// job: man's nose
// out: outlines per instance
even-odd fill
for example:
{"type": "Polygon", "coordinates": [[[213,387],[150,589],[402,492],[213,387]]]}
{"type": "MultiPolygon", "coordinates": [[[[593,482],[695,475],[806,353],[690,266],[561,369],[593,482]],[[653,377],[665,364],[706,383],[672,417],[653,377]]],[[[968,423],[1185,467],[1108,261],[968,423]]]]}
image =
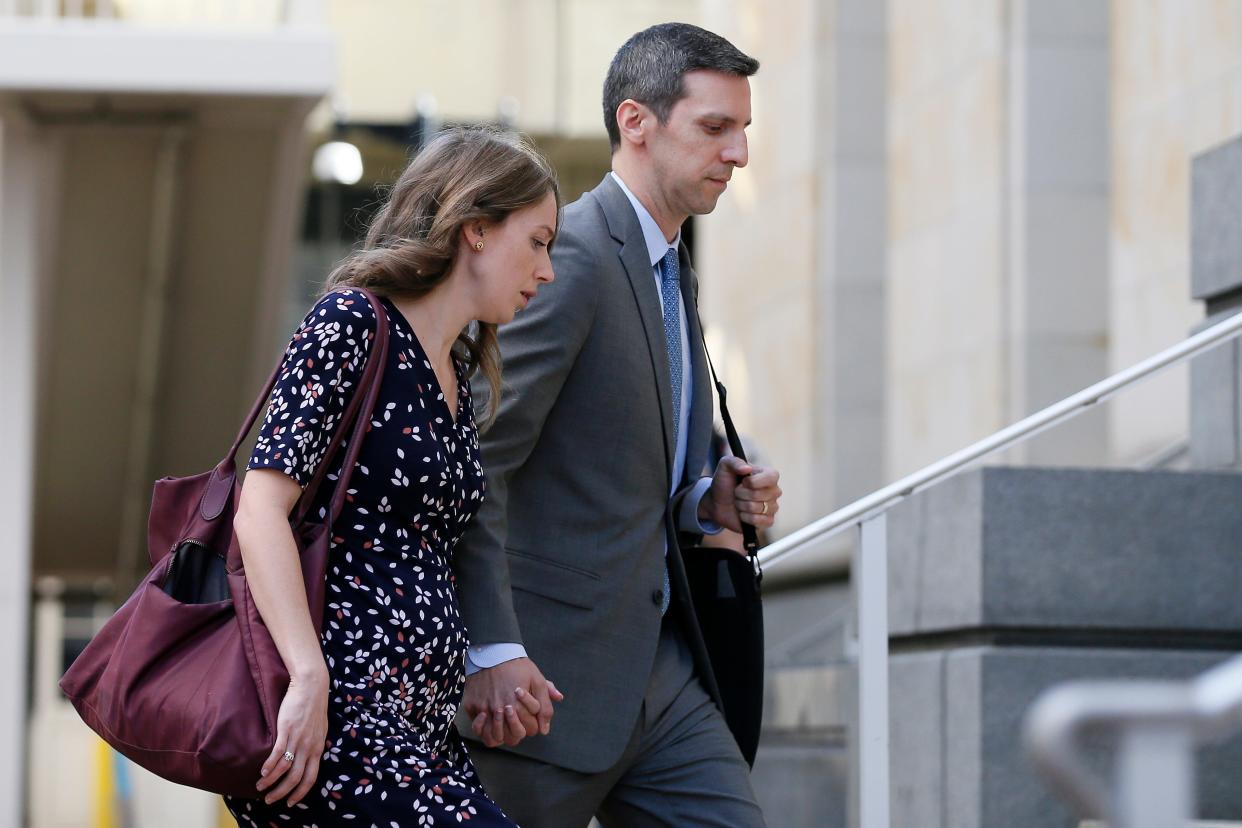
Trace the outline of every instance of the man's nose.
{"type": "Polygon", "coordinates": [[[740,168],[746,166],[748,162],[748,142],[745,133],[741,132],[738,138],[730,143],[722,155],[722,161],[740,168]]]}

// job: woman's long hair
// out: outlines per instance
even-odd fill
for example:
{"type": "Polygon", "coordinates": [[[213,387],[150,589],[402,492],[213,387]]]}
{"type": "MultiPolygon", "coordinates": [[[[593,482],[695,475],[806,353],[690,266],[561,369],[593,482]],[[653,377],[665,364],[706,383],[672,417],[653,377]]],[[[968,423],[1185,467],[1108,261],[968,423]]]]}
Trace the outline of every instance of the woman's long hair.
{"type": "MultiPolygon", "coordinates": [[[[365,287],[387,297],[416,298],[428,293],[448,277],[456,263],[463,228],[477,220],[499,223],[516,210],[536,204],[552,192],[559,210],[561,203],[556,174],[545,158],[524,138],[485,128],[457,128],[440,133],[419,152],[389,191],[387,200],[372,220],[362,247],[340,263],[327,279],[326,291],[341,287],[365,287]]],[[[490,388],[488,410],[480,420],[484,429],[494,420],[500,397],[501,371],[495,324],[478,322],[459,333],[455,349],[468,365],[467,377],[481,370],[490,388]]]]}

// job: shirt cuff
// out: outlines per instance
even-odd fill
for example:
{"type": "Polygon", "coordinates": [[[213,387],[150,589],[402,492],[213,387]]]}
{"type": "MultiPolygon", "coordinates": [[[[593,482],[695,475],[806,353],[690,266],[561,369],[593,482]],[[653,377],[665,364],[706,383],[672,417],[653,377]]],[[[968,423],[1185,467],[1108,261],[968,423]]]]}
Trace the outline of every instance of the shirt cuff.
{"type": "Polygon", "coordinates": [[[481,670],[490,668],[514,659],[527,657],[527,653],[521,644],[513,643],[498,643],[473,647],[469,647],[467,651],[465,670],[467,677],[481,670]]]}
{"type": "Polygon", "coordinates": [[[678,520],[679,527],[684,531],[696,534],[712,535],[720,533],[723,527],[711,521],[701,521],[698,517],[698,511],[702,498],[708,494],[712,481],[712,477],[701,477],[687,493],[683,499],[678,520]]]}

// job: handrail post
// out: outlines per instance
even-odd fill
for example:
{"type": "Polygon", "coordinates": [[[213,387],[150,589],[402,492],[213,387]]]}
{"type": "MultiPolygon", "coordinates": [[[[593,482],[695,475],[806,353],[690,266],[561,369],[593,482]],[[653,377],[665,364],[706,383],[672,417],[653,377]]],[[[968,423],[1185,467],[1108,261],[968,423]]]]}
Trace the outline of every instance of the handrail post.
{"type": "Polygon", "coordinates": [[[1194,782],[1193,735],[1187,722],[1154,720],[1127,722],[1121,731],[1116,770],[1116,828],[1168,828],[1185,825],[1194,813],[1194,782]]]}
{"type": "Polygon", "coordinates": [[[859,539],[855,547],[851,577],[856,614],[856,665],[855,724],[851,748],[853,755],[851,779],[852,796],[851,821],[856,828],[889,828],[889,750],[887,521],[886,512],[859,523],[859,539]]]}

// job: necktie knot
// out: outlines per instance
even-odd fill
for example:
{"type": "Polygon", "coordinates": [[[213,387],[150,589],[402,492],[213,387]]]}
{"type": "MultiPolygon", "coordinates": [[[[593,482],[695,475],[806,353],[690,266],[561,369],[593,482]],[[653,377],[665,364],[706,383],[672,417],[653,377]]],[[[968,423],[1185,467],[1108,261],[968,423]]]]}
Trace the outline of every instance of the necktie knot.
{"type": "Polygon", "coordinates": [[[661,260],[662,285],[667,289],[668,286],[678,284],[680,279],[679,266],[677,251],[673,248],[669,248],[661,260]]]}

